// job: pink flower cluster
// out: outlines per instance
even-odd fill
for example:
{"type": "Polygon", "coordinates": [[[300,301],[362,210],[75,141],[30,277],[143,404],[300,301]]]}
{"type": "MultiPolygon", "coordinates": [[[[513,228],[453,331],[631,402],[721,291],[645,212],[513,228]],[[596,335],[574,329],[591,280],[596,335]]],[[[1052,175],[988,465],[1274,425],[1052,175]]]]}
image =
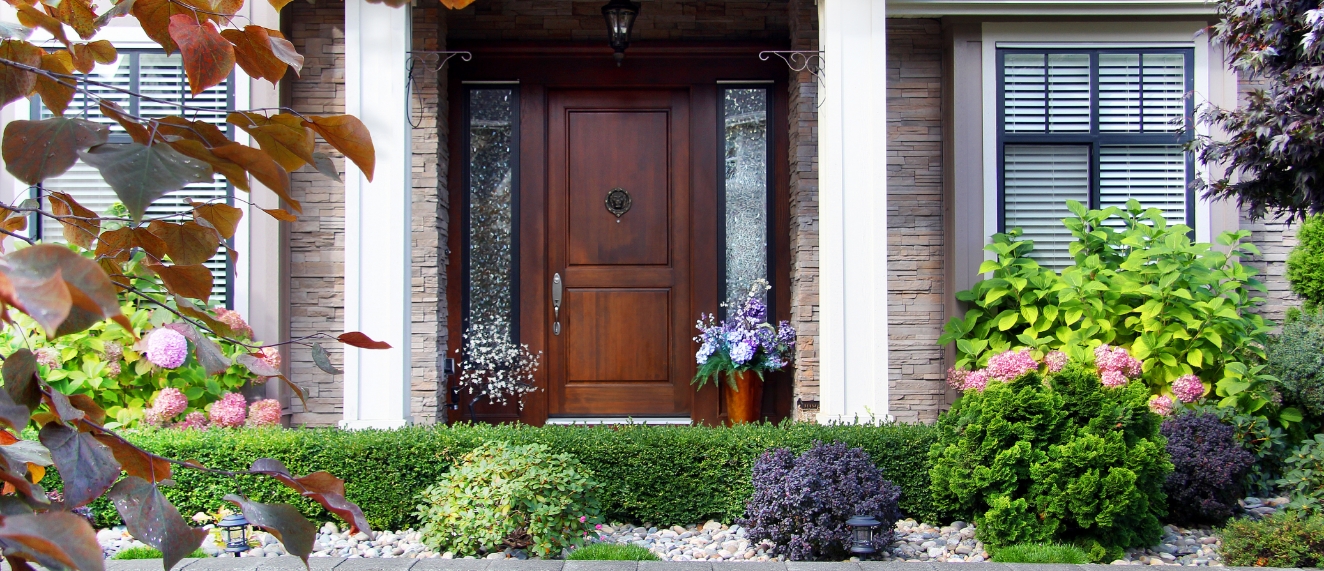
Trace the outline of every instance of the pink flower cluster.
{"type": "Polygon", "coordinates": [[[174,369],[183,364],[187,356],[187,339],[180,333],[170,328],[163,327],[155,329],[148,337],[146,356],[148,360],[155,365],[168,369],[174,369]]]}
{"type": "Polygon", "coordinates": [[[1052,351],[1045,355],[1044,360],[1049,373],[1057,373],[1064,369],[1068,361],[1068,357],[1066,353],[1062,351],[1052,351]]]}
{"type": "Polygon", "coordinates": [[[1129,379],[1138,378],[1142,372],[1141,363],[1133,357],[1123,348],[1104,344],[1094,350],[1096,368],[1098,369],[1103,384],[1108,387],[1113,388],[1124,385],[1129,379]]]}
{"type": "MultiPolygon", "coordinates": [[[[261,361],[275,369],[279,369],[281,365],[281,356],[278,348],[273,346],[262,347],[259,352],[259,357],[261,361]]],[[[273,377],[261,376],[257,376],[251,381],[255,384],[263,384],[273,377]]]]}
{"type": "Polygon", "coordinates": [[[208,422],[206,416],[201,412],[195,411],[188,414],[183,421],[175,424],[173,428],[184,430],[204,430],[208,428],[208,422]]]}
{"type": "Polygon", "coordinates": [[[958,390],[970,390],[981,391],[986,387],[989,377],[987,370],[983,369],[974,371],[970,371],[962,369],[949,369],[947,377],[947,381],[949,385],[958,390]]]}
{"type": "Polygon", "coordinates": [[[1171,388],[1173,394],[1179,400],[1184,403],[1191,403],[1200,399],[1205,394],[1205,387],[1197,376],[1193,375],[1185,375],[1173,381],[1171,388]]]}
{"type": "Polygon", "coordinates": [[[119,342],[109,341],[104,344],[103,356],[107,364],[107,370],[110,376],[118,376],[122,371],[121,360],[123,356],[123,346],[119,342]]]}
{"type": "Polygon", "coordinates": [[[152,405],[145,410],[145,419],[148,424],[162,426],[186,410],[188,404],[186,396],[177,388],[168,387],[159,391],[152,405]]]}
{"type": "Polygon", "coordinates": [[[210,419],[213,426],[236,428],[244,425],[247,415],[247,404],[242,394],[234,393],[227,393],[219,400],[212,404],[210,412],[210,419]]]}
{"type": "Polygon", "coordinates": [[[60,356],[59,350],[51,347],[44,347],[36,350],[35,355],[36,361],[40,364],[45,365],[51,369],[57,369],[61,367],[60,356]]]}
{"type": "Polygon", "coordinates": [[[987,373],[989,377],[1003,381],[1009,381],[1014,380],[1029,372],[1036,371],[1040,364],[1034,359],[1029,350],[1019,349],[1014,349],[993,356],[988,359],[987,373]]]}
{"type": "Polygon", "coordinates": [[[1155,413],[1161,416],[1166,416],[1172,413],[1174,405],[1173,399],[1165,395],[1151,397],[1149,404],[1150,409],[1155,413]]]}
{"type": "Polygon", "coordinates": [[[256,401],[249,406],[247,423],[251,426],[274,426],[279,425],[281,418],[281,406],[279,401],[272,399],[265,399],[256,401]]]}
{"type": "Polygon", "coordinates": [[[235,311],[229,310],[223,307],[219,307],[215,309],[215,314],[218,320],[230,327],[233,332],[238,336],[252,338],[254,337],[254,332],[244,319],[241,314],[235,311]]]}

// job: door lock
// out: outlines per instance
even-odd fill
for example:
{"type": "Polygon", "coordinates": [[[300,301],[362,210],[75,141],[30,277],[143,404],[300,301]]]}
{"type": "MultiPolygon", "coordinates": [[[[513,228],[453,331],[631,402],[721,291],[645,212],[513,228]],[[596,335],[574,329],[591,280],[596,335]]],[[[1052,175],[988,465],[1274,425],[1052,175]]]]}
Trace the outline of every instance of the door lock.
{"type": "Polygon", "coordinates": [[[560,274],[556,273],[553,278],[552,285],[552,301],[554,314],[553,335],[560,335],[561,327],[559,321],[559,310],[561,306],[563,291],[563,284],[560,274]]]}

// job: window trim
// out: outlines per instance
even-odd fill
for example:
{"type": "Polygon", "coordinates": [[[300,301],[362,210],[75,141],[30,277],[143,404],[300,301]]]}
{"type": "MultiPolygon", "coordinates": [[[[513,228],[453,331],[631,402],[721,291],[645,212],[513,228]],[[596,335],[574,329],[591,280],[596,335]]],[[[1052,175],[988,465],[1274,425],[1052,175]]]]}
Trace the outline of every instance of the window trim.
{"type": "MultiPolygon", "coordinates": [[[[721,82],[718,86],[718,109],[716,114],[717,152],[716,171],[718,212],[717,221],[717,272],[720,302],[724,303],[730,299],[731,292],[727,292],[727,265],[726,182],[725,109],[726,91],[731,90],[760,89],[765,92],[765,113],[767,128],[767,135],[765,151],[765,191],[766,273],[765,278],[772,287],[767,291],[766,304],[771,318],[777,302],[776,275],[781,270],[776,263],[778,248],[784,246],[778,240],[775,217],[775,147],[777,143],[773,126],[774,89],[766,82],[721,82]]],[[[727,308],[719,305],[719,320],[727,317],[727,308]]]]}
{"type": "MultiPolygon", "coordinates": [[[[994,53],[995,142],[996,194],[995,211],[997,232],[1006,232],[1006,182],[1005,153],[1007,145],[1022,144],[1049,144],[1090,146],[1089,208],[1098,209],[1101,202],[1100,147],[1131,145],[1170,145],[1187,143],[1194,138],[1194,100],[1188,95],[1195,92],[1195,51],[1193,47],[1132,47],[1104,44],[1098,46],[1065,48],[1052,45],[1032,47],[1023,44],[1016,47],[996,46],[994,53]],[[1099,55],[1109,53],[1136,54],[1180,54],[1184,56],[1185,88],[1185,129],[1176,133],[1099,133],[1099,55]],[[1090,133],[1006,133],[1005,128],[1006,95],[1005,88],[1005,59],[1008,54],[1058,54],[1063,53],[1088,54],[1090,58],[1090,133]]],[[[1196,231],[1196,196],[1190,185],[1196,175],[1193,153],[1186,152],[1185,224],[1196,231]]]]}
{"type": "MultiPolygon", "coordinates": [[[[129,90],[136,94],[141,94],[141,55],[172,55],[157,47],[126,47],[117,49],[118,57],[129,56],[129,90]]],[[[224,307],[235,310],[237,269],[234,259],[228,255],[223,255],[225,271],[224,307]]],[[[248,76],[239,74],[237,65],[227,78],[226,101],[225,113],[229,113],[238,108],[237,104],[240,89],[239,82],[248,76]]],[[[38,95],[31,95],[29,99],[28,118],[39,119],[42,115],[43,103],[38,95]]],[[[40,215],[34,213],[29,220],[29,226],[32,237],[39,240],[43,237],[40,215]]],[[[28,197],[45,205],[45,191],[41,184],[27,187],[28,197]]],[[[126,111],[131,115],[140,116],[141,96],[130,94],[129,107],[126,111]]],[[[235,190],[233,184],[225,179],[225,204],[235,207],[235,190]]],[[[107,143],[128,143],[133,141],[127,133],[112,133],[107,138],[107,143]]],[[[236,136],[235,126],[227,122],[222,125],[223,131],[230,139],[236,136]]],[[[236,236],[221,241],[229,250],[235,250],[236,236]]],[[[189,103],[187,84],[180,93],[182,105],[189,103]]],[[[88,99],[87,94],[76,92],[73,100],[88,99]]]]}
{"type": "Polygon", "coordinates": [[[460,312],[461,336],[470,328],[471,274],[470,260],[471,214],[471,168],[472,152],[471,129],[471,103],[472,93],[477,90],[509,90],[511,94],[511,200],[511,269],[508,287],[510,294],[510,340],[516,343],[520,342],[520,165],[520,129],[521,125],[520,86],[516,84],[494,83],[466,83],[462,88],[460,143],[462,151],[460,166],[460,214],[461,226],[459,234],[460,255],[460,312]]]}

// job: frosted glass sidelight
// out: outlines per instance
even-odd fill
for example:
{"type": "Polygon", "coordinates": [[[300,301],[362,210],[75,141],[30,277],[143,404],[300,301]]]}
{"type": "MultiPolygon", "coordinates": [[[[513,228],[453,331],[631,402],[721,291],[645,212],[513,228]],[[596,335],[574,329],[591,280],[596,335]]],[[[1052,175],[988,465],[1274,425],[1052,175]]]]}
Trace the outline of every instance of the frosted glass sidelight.
{"type": "Polygon", "coordinates": [[[468,123],[469,148],[468,167],[468,316],[470,325],[494,323],[510,327],[512,319],[512,272],[513,250],[512,230],[513,134],[513,94],[511,89],[476,89],[469,92],[470,99],[468,123]]]}
{"type": "Polygon", "coordinates": [[[761,88],[726,89],[724,98],[725,282],[725,298],[728,303],[736,303],[744,298],[754,280],[768,279],[768,124],[768,90],[761,88]]]}

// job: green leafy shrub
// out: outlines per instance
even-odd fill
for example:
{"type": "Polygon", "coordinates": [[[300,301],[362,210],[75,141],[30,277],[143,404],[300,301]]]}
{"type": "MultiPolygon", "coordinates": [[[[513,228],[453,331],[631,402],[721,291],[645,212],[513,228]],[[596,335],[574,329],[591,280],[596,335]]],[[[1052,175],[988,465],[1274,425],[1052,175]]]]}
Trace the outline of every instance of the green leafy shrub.
{"type": "MultiPolygon", "coordinates": [[[[117,552],[111,559],[117,560],[162,559],[162,553],[154,548],[142,546],[125,548],[117,552]]],[[[207,558],[211,557],[199,548],[185,557],[190,558],[207,558]]]]}
{"type": "Polygon", "coordinates": [[[1069,545],[1042,543],[1020,544],[1003,547],[997,550],[992,556],[992,561],[1000,563],[1061,564],[1086,564],[1090,562],[1086,553],[1078,547],[1069,545]]]}
{"type": "Polygon", "coordinates": [[[642,547],[634,545],[603,543],[593,543],[574,550],[567,556],[566,560],[598,560],[621,561],[659,561],[657,555],[642,547]]]}
{"type": "Polygon", "coordinates": [[[1299,511],[1284,511],[1260,520],[1240,519],[1231,521],[1220,531],[1221,543],[1220,553],[1225,564],[1231,566],[1253,566],[1262,567],[1301,568],[1324,566],[1324,515],[1308,516],[1299,511]]]}
{"type": "Polygon", "coordinates": [[[1279,334],[1272,338],[1267,349],[1267,371],[1276,378],[1276,384],[1285,401],[1300,408],[1318,422],[1324,422],[1324,315],[1317,309],[1292,312],[1279,334]]]}
{"type": "Polygon", "coordinates": [[[985,367],[989,357],[1018,347],[1030,348],[1037,360],[1058,349],[1075,361],[1090,362],[1094,348],[1103,344],[1120,346],[1142,362],[1144,380],[1155,395],[1168,392],[1174,379],[1194,374],[1225,403],[1243,411],[1290,423],[1302,420],[1299,411],[1274,405],[1268,377],[1257,363],[1262,357],[1271,325],[1251,310],[1264,300],[1256,295],[1264,289],[1254,270],[1240,263],[1241,256],[1259,253],[1248,241],[1249,231],[1221,234],[1216,242],[1225,248],[1191,241],[1187,225],[1169,225],[1158,209],[1144,209],[1132,199],[1125,209],[1088,210],[1078,202],[1067,202],[1074,216],[1063,220],[1075,238],[1069,247],[1075,263],[1059,271],[1043,268],[1030,257],[1034,242],[1022,240],[1019,228],[996,236],[986,248],[998,258],[983,262],[978,271],[993,275],[956,296],[971,307],[964,317],[950,319],[939,343],[956,343],[958,370],[985,367]]]}
{"type": "MultiPolygon", "coordinates": [[[[38,355],[43,378],[54,388],[68,395],[82,394],[91,397],[107,414],[107,428],[135,426],[144,419],[145,411],[160,390],[168,387],[179,389],[188,400],[187,412],[200,411],[227,393],[237,391],[255,375],[242,365],[233,364],[223,373],[209,377],[191,349],[184,364],[174,369],[164,369],[153,365],[134,347],[135,339],[121,326],[108,321],[98,322],[85,331],[63,335],[54,340],[47,340],[42,329],[28,316],[20,314],[15,317],[15,327],[4,328],[0,333],[0,351],[7,355],[22,347],[31,347],[38,355]]],[[[143,304],[144,309],[126,305],[123,309],[139,338],[161,325],[178,322],[174,314],[159,307],[143,304]]],[[[229,358],[249,352],[243,347],[227,343],[217,346],[229,358]]]]}
{"type": "Polygon", "coordinates": [[[1204,404],[1191,408],[1192,412],[1199,414],[1213,414],[1234,428],[1234,440],[1243,448],[1256,458],[1245,477],[1245,489],[1247,493],[1259,496],[1268,496],[1276,493],[1277,481],[1282,477],[1284,460],[1293,446],[1286,431],[1270,422],[1268,419],[1239,412],[1234,408],[1204,404]]]}
{"type": "MultiPolygon", "coordinates": [[[[167,457],[194,459],[209,467],[229,470],[246,469],[256,458],[273,457],[298,475],[325,469],[346,479],[346,497],[361,506],[374,529],[400,530],[420,525],[414,516],[419,493],[442,478],[459,457],[487,442],[504,441],[514,444],[545,444],[555,452],[572,454],[596,475],[605,517],[613,521],[647,522],[658,526],[687,525],[712,519],[733,521],[742,515],[753,490],[751,476],[754,463],[767,448],[786,448],[798,454],[809,449],[814,441],[839,442],[864,449],[886,476],[903,490],[899,505],[905,515],[924,521],[943,521],[948,508],[930,494],[928,451],[937,433],[931,425],[897,424],[874,426],[789,423],[781,425],[752,424],[729,427],[585,427],[506,425],[421,426],[385,431],[234,429],[198,431],[163,430],[135,432],[125,436],[135,444],[167,457]]],[[[187,517],[198,512],[212,513],[227,505],[221,498],[235,489],[233,479],[189,470],[175,471],[176,485],[160,490],[187,517]]],[[[243,490],[256,501],[291,503],[320,522],[335,519],[317,505],[264,478],[242,477],[243,490]]],[[[107,500],[92,503],[100,527],[120,524],[120,518],[107,500]]],[[[41,484],[58,488],[58,475],[50,470],[41,484]]]]}
{"type": "Polygon", "coordinates": [[[1293,248],[1286,261],[1285,276],[1293,292],[1313,306],[1324,306],[1324,215],[1316,214],[1305,218],[1297,233],[1298,246],[1293,248]]]}
{"type": "Polygon", "coordinates": [[[1324,508],[1324,434],[1316,434],[1313,438],[1304,441],[1285,458],[1285,475],[1278,483],[1286,492],[1290,493],[1294,506],[1307,507],[1317,510],[1324,508]]]}
{"type": "Polygon", "coordinates": [[[958,516],[974,518],[980,539],[995,550],[1002,547],[1034,542],[1064,542],[1080,545],[1094,562],[1116,560],[1125,548],[1151,546],[1163,535],[1160,519],[1166,512],[1163,484],[1173,467],[1166,455],[1164,440],[1160,434],[1160,417],[1148,409],[1149,390],[1139,381],[1113,388],[1103,387],[1097,373],[1072,363],[1046,380],[1037,372],[1029,372],[1010,382],[990,381],[982,391],[967,391],[938,421],[939,438],[930,450],[932,488],[935,498],[953,505],[958,516]]]}
{"type": "Polygon", "coordinates": [[[417,515],[423,523],[421,530],[422,542],[441,551],[452,551],[460,555],[475,555],[499,550],[504,547],[528,547],[531,552],[544,557],[558,554],[565,548],[582,546],[588,530],[601,521],[598,487],[590,471],[569,454],[553,454],[545,444],[513,445],[502,442],[488,443],[467,454],[436,484],[423,491],[417,515]]]}

